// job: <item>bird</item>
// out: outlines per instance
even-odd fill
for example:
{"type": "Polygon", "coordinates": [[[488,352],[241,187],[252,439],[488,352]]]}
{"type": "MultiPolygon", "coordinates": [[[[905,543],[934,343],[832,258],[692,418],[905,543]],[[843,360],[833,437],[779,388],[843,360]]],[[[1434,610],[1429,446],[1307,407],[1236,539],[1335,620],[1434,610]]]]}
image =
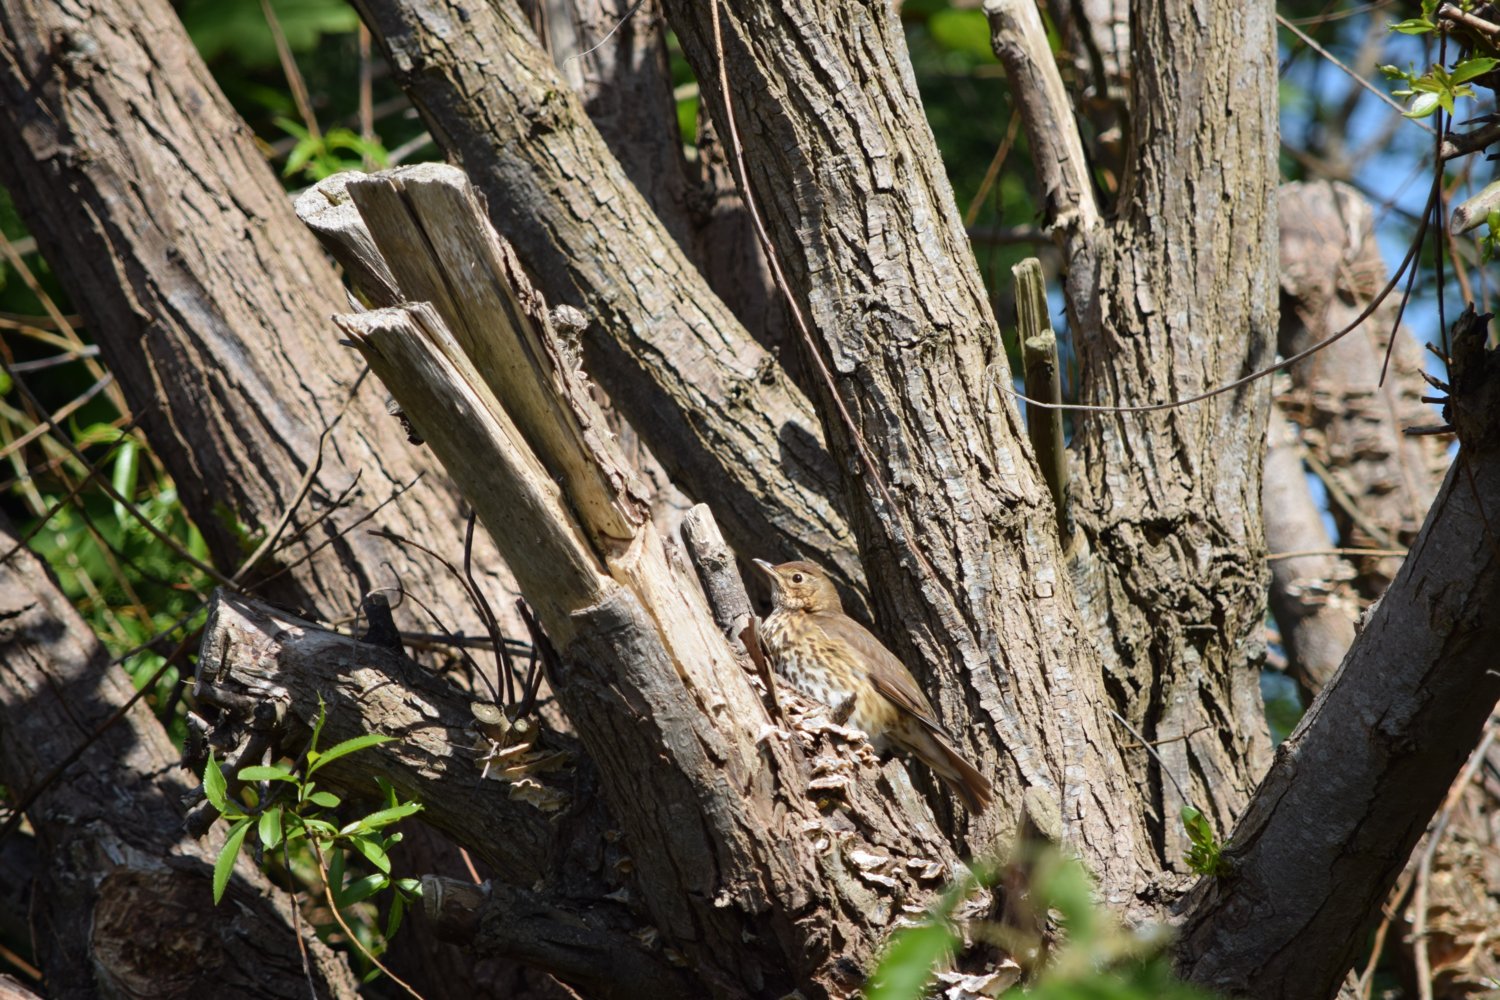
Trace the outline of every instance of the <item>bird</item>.
{"type": "Polygon", "coordinates": [[[951,740],[907,667],[868,630],[844,613],[836,588],[826,571],[809,561],[795,561],[774,565],[758,558],[752,562],[771,584],[772,610],[760,627],[760,643],[773,669],[801,695],[830,709],[839,722],[846,721],[868,734],[877,751],[893,748],[909,751],[930,768],[976,816],[993,800],[992,784],[951,745],[951,740]]]}

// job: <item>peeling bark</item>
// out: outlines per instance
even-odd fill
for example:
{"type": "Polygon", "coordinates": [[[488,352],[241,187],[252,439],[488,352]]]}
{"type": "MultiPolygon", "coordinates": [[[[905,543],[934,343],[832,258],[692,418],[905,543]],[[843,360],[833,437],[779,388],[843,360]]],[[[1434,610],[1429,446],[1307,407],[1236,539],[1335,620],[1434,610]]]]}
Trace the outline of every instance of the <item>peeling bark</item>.
{"type": "MultiPolygon", "coordinates": [[[[1411,541],[1432,501],[1448,460],[1444,438],[1403,436],[1404,429],[1437,423],[1434,411],[1420,401],[1428,391],[1421,378],[1422,354],[1408,332],[1394,325],[1399,301],[1393,295],[1357,330],[1291,368],[1292,387],[1279,400],[1326,479],[1340,544],[1352,548],[1399,548],[1411,541]],[[1390,348],[1389,372],[1381,385],[1388,344],[1390,348]]],[[[1284,356],[1299,352],[1351,324],[1385,283],[1386,269],[1374,235],[1373,212],[1364,198],[1347,185],[1316,182],[1282,187],[1282,290],[1285,306],[1278,343],[1284,356]]],[[[1358,587],[1368,601],[1380,596],[1400,565],[1399,557],[1370,557],[1355,561],[1358,587]]]]}

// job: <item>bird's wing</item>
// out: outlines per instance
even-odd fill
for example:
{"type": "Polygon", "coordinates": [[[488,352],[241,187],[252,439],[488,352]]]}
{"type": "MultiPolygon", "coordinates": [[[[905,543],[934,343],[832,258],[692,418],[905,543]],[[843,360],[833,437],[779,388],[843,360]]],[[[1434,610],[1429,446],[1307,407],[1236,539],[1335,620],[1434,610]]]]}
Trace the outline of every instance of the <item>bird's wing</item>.
{"type": "Polygon", "coordinates": [[[876,637],[856,621],[846,615],[815,614],[811,616],[830,640],[847,646],[867,669],[870,681],[881,695],[937,733],[947,736],[946,731],[937,720],[929,701],[918,687],[909,671],[876,637]]]}

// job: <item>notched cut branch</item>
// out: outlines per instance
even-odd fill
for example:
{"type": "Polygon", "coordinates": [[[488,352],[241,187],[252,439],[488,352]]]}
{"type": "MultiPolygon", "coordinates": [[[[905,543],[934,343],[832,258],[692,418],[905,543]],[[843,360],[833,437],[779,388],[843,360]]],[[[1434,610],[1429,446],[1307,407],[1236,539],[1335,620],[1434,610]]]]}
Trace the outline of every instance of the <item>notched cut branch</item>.
{"type": "Polygon", "coordinates": [[[920,907],[957,862],[897,764],[876,779],[874,762],[821,749],[810,766],[799,745],[779,735],[687,567],[668,558],[654,523],[636,514],[613,439],[592,432],[600,426],[541,303],[524,284],[460,174],[445,167],[351,180],[346,187],[405,304],[337,318],[475,507],[561,654],[551,670],[550,683],[602,780],[603,799],[632,852],[633,892],[664,948],[677,949],[697,988],[724,997],[806,988],[846,991],[857,984],[902,906],[920,907]],[[889,871],[853,863],[855,858],[889,858],[889,871]]]}

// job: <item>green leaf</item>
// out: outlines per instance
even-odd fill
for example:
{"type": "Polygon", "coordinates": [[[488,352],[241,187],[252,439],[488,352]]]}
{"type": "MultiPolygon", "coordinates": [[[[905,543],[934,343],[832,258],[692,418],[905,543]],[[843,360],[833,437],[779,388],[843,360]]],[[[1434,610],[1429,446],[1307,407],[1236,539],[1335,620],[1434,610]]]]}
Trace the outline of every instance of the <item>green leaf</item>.
{"type": "Polygon", "coordinates": [[[203,779],[203,790],[208,801],[222,813],[225,809],[227,804],[227,783],[221,770],[215,758],[211,752],[205,768],[203,779]]]}
{"type": "Polygon", "coordinates": [[[341,908],[353,905],[366,899],[383,889],[390,883],[389,877],[383,874],[372,874],[359,879],[349,884],[340,895],[338,901],[341,908]]]}
{"type": "Polygon", "coordinates": [[[244,781],[296,781],[288,766],[279,764],[269,766],[259,765],[242,768],[237,775],[238,779],[244,781]]]}
{"type": "Polygon", "coordinates": [[[392,900],[391,907],[384,934],[388,942],[400,928],[406,904],[404,899],[397,893],[392,900]]]}
{"type": "Polygon", "coordinates": [[[309,776],[324,765],[349,754],[378,745],[396,741],[395,737],[382,734],[366,734],[342,742],[325,752],[318,753],[315,760],[313,752],[309,752],[309,776]]]}
{"type": "Polygon", "coordinates": [[[1403,112],[1403,116],[1414,119],[1424,118],[1433,114],[1440,106],[1438,95],[1428,92],[1419,94],[1412,102],[1410,110],[1403,112]]]}
{"type": "Polygon", "coordinates": [[[318,754],[317,748],[327,716],[325,703],[320,692],[318,700],[319,708],[309,744],[308,753],[309,761],[314,760],[318,754]]]}
{"type": "Polygon", "coordinates": [[[1203,844],[1212,843],[1214,839],[1213,832],[1206,819],[1200,811],[1189,805],[1184,805],[1180,811],[1180,816],[1190,840],[1196,844],[1203,844]]]}
{"type": "Polygon", "coordinates": [[[213,877],[213,899],[216,906],[220,902],[243,842],[251,824],[251,819],[245,818],[234,825],[229,834],[225,844],[214,864],[213,877]]]}
{"type": "Polygon", "coordinates": [[[378,869],[388,875],[391,870],[391,864],[389,858],[381,846],[372,839],[364,836],[357,836],[352,838],[352,844],[368,861],[378,869]]]}
{"type": "Polygon", "coordinates": [[[1452,74],[1452,83],[1461,84],[1470,81],[1493,70],[1500,63],[1500,59],[1489,57],[1475,57],[1460,62],[1455,68],[1452,74]]]}
{"type": "Polygon", "coordinates": [[[867,1000],[917,1000],[922,997],[937,962],[958,943],[958,939],[947,926],[938,923],[900,929],[893,935],[872,976],[866,994],[867,1000]]]}
{"type": "Polygon", "coordinates": [[[274,849],[281,843],[283,834],[282,821],[282,810],[280,806],[276,806],[263,813],[259,820],[258,832],[259,838],[263,846],[268,849],[274,849]]]}
{"type": "Polygon", "coordinates": [[[308,796],[308,801],[320,806],[327,808],[335,808],[341,803],[341,799],[336,795],[330,792],[324,791],[317,791],[308,796]]]}
{"type": "Polygon", "coordinates": [[[378,811],[363,817],[344,829],[349,833],[356,829],[364,831],[370,831],[379,829],[397,822],[422,810],[422,804],[415,802],[410,802],[378,811]]]}
{"type": "Polygon", "coordinates": [[[415,897],[420,897],[422,893],[422,884],[420,879],[416,878],[402,878],[395,881],[396,887],[403,892],[408,893],[415,897]]]}
{"type": "MultiPolygon", "coordinates": [[[[116,493],[129,500],[133,500],[137,491],[139,462],[139,448],[134,439],[127,437],[119,445],[112,469],[111,484],[116,493]]],[[[117,520],[124,522],[129,516],[123,504],[116,501],[112,505],[117,520]]]]}
{"type": "Polygon", "coordinates": [[[1413,18],[1390,24],[1388,30],[1410,35],[1425,34],[1435,30],[1435,24],[1423,18],[1413,18]]]}

